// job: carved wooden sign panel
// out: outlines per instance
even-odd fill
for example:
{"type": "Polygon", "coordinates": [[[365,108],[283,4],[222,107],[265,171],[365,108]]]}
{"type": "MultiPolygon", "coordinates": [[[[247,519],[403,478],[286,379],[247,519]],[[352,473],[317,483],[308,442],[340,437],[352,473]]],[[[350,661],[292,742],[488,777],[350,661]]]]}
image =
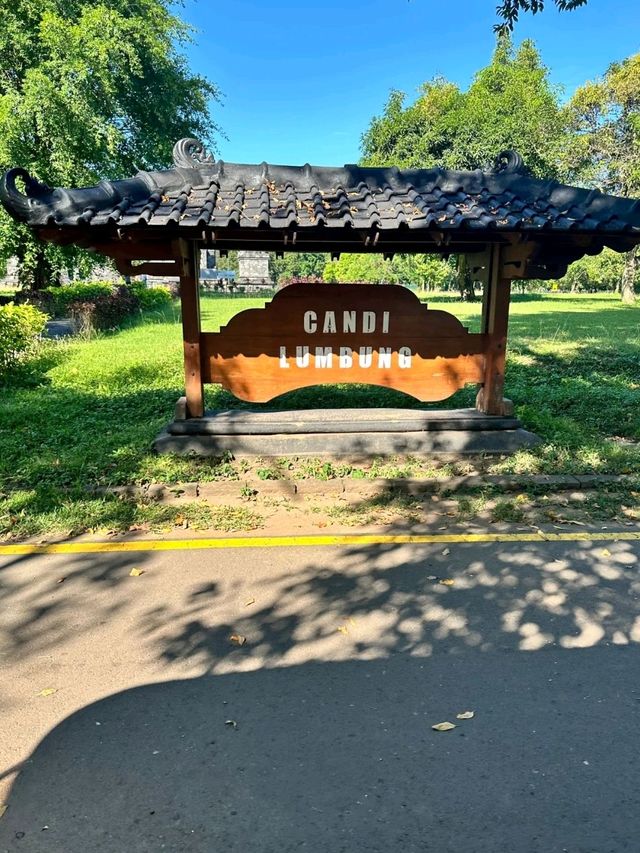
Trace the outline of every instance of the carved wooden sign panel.
{"type": "Polygon", "coordinates": [[[455,317],[444,311],[428,309],[412,292],[402,286],[350,284],[294,284],[282,290],[262,309],[250,309],[239,313],[217,333],[201,333],[203,381],[220,384],[241,399],[254,402],[265,402],[287,391],[327,383],[365,383],[397,389],[425,402],[444,399],[466,384],[482,382],[486,337],[480,334],[471,334],[455,317]]]}

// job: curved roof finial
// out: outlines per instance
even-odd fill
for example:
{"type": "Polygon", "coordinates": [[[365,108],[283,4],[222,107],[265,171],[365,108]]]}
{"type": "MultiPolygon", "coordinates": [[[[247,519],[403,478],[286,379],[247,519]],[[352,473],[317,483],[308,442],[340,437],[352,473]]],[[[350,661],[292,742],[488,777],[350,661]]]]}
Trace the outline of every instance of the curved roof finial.
{"type": "Polygon", "coordinates": [[[215,163],[215,160],[200,141],[194,138],[183,138],[175,143],[173,150],[173,156],[175,167],[192,168],[197,168],[202,165],[215,163]]]}
{"type": "Polygon", "coordinates": [[[52,192],[51,188],[41,183],[31,176],[28,171],[22,168],[13,168],[6,172],[0,179],[0,199],[12,216],[18,219],[25,220],[29,219],[40,197],[52,192]],[[16,183],[17,178],[24,182],[24,193],[19,189],[16,183]]]}
{"type": "Polygon", "coordinates": [[[526,168],[522,156],[514,150],[508,150],[501,151],[496,157],[492,171],[495,174],[526,174],[526,168]]]}

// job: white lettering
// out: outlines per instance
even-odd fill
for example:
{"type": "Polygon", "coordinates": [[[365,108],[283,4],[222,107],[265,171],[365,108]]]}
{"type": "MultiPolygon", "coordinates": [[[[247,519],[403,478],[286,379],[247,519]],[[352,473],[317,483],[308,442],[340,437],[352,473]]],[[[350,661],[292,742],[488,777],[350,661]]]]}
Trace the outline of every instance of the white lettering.
{"type": "Polygon", "coordinates": [[[333,352],[331,347],[315,347],[315,368],[332,368],[333,352]]]}
{"type": "Polygon", "coordinates": [[[389,332],[389,323],[390,311],[383,311],[382,332],[386,334],[389,332]]]}
{"type": "Polygon", "coordinates": [[[378,355],[378,368],[391,368],[391,347],[380,347],[378,355]]]}
{"type": "Polygon", "coordinates": [[[325,314],[323,329],[323,333],[336,333],[337,331],[335,315],[335,311],[326,311],[325,314]]]}
{"type": "Polygon", "coordinates": [[[411,368],[412,354],[410,348],[406,347],[400,347],[398,353],[398,364],[399,368],[411,368]]]}
{"type": "Polygon", "coordinates": [[[371,333],[375,331],[376,323],[376,316],[374,312],[370,311],[364,311],[362,321],[362,329],[363,333],[371,333]]]}
{"type": "Polygon", "coordinates": [[[279,364],[280,368],[289,368],[290,366],[287,360],[286,346],[280,346],[280,355],[279,364]]]}
{"type": "Polygon", "coordinates": [[[353,365],[353,352],[351,347],[342,346],[340,349],[339,368],[351,368],[353,365]]]}
{"type": "Polygon", "coordinates": [[[365,346],[359,348],[359,366],[362,368],[367,368],[371,367],[372,363],[372,347],[363,347],[365,346]]]}
{"type": "Polygon", "coordinates": [[[307,368],[310,362],[309,347],[307,346],[296,346],[296,366],[299,368],[307,368]]]}
{"type": "Polygon", "coordinates": [[[355,333],[356,329],[356,311],[352,310],[353,311],[343,311],[343,333],[355,333]]]}
{"type": "Polygon", "coordinates": [[[304,315],[304,331],[308,333],[313,333],[317,331],[317,316],[316,312],[312,311],[306,311],[304,315]]]}

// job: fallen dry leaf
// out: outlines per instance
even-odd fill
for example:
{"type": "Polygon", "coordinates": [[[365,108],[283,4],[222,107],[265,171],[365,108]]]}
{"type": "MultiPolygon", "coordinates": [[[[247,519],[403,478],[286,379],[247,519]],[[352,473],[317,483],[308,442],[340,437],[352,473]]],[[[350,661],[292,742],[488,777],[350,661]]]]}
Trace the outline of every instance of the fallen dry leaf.
{"type": "Polygon", "coordinates": [[[606,548],[605,548],[601,550],[601,556],[605,557],[609,557],[611,556],[611,552],[606,548]]]}
{"type": "Polygon", "coordinates": [[[450,554],[450,550],[449,548],[445,548],[442,552],[442,556],[447,556],[450,554]]]}
{"type": "Polygon", "coordinates": [[[475,716],[475,712],[473,711],[465,711],[456,715],[456,718],[462,720],[471,719],[475,716]]]}
{"type": "Polygon", "coordinates": [[[236,721],[231,719],[229,719],[225,721],[225,725],[234,728],[232,729],[237,729],[238,725],[236,721]]]}
{"type": "Polygon", "coordinates": [[[65,577],[61,577],[56,580],[56,584],[60,584],[64,582],[66,579],[65,577]]]}
{"type": "Polygon", "coordinates": [[[138,577],[144,574],[144,570],[137,568],[132,568],[130,571],[129,576],[134,577],[138,577]]]}
{"type": "Polygon", "coordinates": [[[342,625],[337,628],[337,631],[345,635],[348,634],[348,628],[346,625],[342,625]]]}
{"type": "Polygon", "coordinates": [[[46,688],[42,690],[36,695],[43,697],[47,697],[53,695],[57,692],[57,688],[46,688]]]}
{"type": "Polygon", "coordinates": [[[439,583],[443,585],[450,586],[454,585],[455,581],[453,579],[449,578],[443,578],[439,580],[439,583]]]}
{"type": "Polygon", "coordinates": [[[232,634],[229,638],[230,642],[234,644],[239,646],[243,646],[246,642],[246,637],[242,635],[236,634],[232,634]]]}
{"type": "Polygon", "coordinates": [[[255,603],[256,599],[253,597],[245,601],[245,606],[249,606],[255,603]]]}
{"type": "Polygon", "coordinates": [[[0,819],[4,815],[7,810],[8,806],[5,804],[0,804],[0,819]]]}
{"type": "Polygon", "coordinates": [[[448,721],[432,725],[432,729],[436,731],[443,732],[449,731],[457,727],[456,725],[448,721]]]}

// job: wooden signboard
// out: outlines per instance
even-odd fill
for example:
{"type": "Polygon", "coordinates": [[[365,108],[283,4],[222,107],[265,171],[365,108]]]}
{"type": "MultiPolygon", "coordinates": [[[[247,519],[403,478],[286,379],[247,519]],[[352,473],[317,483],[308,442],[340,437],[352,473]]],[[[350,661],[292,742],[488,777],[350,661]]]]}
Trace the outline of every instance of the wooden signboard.
{"type": "Polygon", "coordinates": [[[282,290],[264,308],[242,311],[217,333],[200,333],[203,381],[220,384],[242,400],[263,403],[287,391],[309,386],[331,383],[364,383],[393,388],[426,402],[444,399],[468,383],[482,383],[485,363],[486,335],[472,334],[453,316],[444,311],[428,309],[413,293],[404,287],[341,283],[292,285],[282,290]]]}

